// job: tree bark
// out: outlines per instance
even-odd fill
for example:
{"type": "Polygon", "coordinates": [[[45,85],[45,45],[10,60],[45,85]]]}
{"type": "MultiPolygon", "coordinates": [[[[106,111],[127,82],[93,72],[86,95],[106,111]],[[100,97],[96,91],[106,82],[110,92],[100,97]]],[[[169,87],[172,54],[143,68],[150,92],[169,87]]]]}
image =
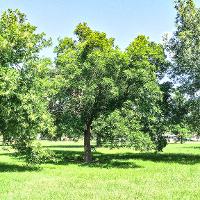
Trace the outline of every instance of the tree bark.
{"type": "Polygon", "coordinates": [[[90,142],[91,136],[91,128],[90,124],[86,124],[86,127],[84,133],[84,160],[86,163],[90,163],[92,160],[91,146],[90,142]]]}
{"type": "Polygon", "coordinates": [[[183,136],[181,134],[180,141],[181,139],[181,144],[183,144],[183,136]]]}
{"type": "Polygon", "coordinates": [[[102,146],[101,143],[101,136],[98,134],[97,133],[96,140],[96,145],[97,147],[101,147],[102,146]]]}

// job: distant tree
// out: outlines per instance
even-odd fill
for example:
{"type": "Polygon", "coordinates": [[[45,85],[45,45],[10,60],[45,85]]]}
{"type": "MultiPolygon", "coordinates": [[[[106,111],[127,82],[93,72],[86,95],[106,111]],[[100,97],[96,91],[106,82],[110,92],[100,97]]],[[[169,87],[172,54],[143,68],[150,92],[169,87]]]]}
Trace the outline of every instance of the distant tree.
{"type": "MultiPolygon", "coordinates": [[[[88,27],[86,23],[78,25],[75,30],[76,40],[67,37],[63,39],[59,40],[59,45],[54,49],[57,54],[56,65],[58,73],[63,76],[65,85],[55,99],[53,109],[62,119],[58,120],[63,127],[69,127],[69,131],[73,131],[84,135],[84,147],[85,153],[84,160],[89,163],[92,159],[90,139],[91,141],[91,129],[95,120],[106,117],[105,122],[111,121],[113,125],[117,124],[123,133],[126,129],[125,138],[131,138],[127,135],[138,133],[140,136],[142,133],[146,134],[146,138],[151,137],[154,141],[158,141],[163,137],[158,137],[156,125],[159,124],[157,120],[160,112],[158,105],[158,101],[161,97],[157,76],[165,64],[165,58],[164,51],[161,45],[150,42],[146,36],[139,36],[131,43],[127,49],[123,52],[114,44],[114,38],[107,38],[105,33],[94,31],[88,27]],[[135,122],[128,127],[128,118],[120,122],[120,120],[124,114],[120,113],[127,102],[131,102],[132,115],[133,117],[130,122],[135,122]],[[136,117],[137,113],[141,113],[140,118],[136,117]],[[138,127],[133,127],[135,123],[138,127]]],[[[135,146],[134,136],[129,141],[129,145],[135,146]]],[[[119,129],[111,127],[110,133],[117,131],[119,134],[119,129]]],[[[108,132],[104,132],[103,139],[108,136],[108,132]]]]}
{"type": "Polygon", "coordinates": [[[200,9],[196,7],[193,0],[175,0],[175,7],[177,11],[176,24],[176,30],[170,40],[166,43],[166,47],[171,57],[172,62],[171,73],[172,77],[177,81],[178,88],[181,93],[187,98],[189,111],[188,112],[190,116],[190,123],[195,131],[199,133],[200,126],[199,125],[200,111],[199,113],[200,107],[200,98],[199,94],[200,90],[200,56],[199,58],[200,50],[200,9]]]}

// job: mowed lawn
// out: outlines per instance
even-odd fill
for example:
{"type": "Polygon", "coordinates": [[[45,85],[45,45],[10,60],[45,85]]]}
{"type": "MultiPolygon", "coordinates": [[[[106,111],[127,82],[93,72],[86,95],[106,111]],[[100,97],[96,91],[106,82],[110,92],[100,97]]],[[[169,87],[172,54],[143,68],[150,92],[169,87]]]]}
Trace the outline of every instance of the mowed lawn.
{"type": "Polygon", "coordinates": [[[55,151],[60,159],[57,164],[43,164],[40,169],[35,169],[27,166],[21,161],[12,156],[12,152],[8,152],[3,146],[0,146],[0,200],[26,200],[30,199],[37,200],[56,200],[85,199],[83,200],[103,199],[107,200],[112,199],[131,199],[129,200],[139,199],[143,200],[148,199],[156,199],[160,200],[165,199],[196,199],[200,199],[200,144],[196,143],[180,144],[170,144],[165,148],[163,153],[156,154],[152,153],[141,153],[126,149],[117,149],[111,150],[103,148],[99,148],[94,152],[95,162],[90,165],[86,165],[81,162],[82,154],[83,149],[81,143],[65,142],[51,142],[43,141],[43,145],[55,151]]]}

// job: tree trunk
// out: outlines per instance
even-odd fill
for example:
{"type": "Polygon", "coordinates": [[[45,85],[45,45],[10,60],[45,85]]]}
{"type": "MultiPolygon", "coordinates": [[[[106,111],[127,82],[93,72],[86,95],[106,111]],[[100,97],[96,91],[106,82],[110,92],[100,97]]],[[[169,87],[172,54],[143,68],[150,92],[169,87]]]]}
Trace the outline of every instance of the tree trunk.
{"type": "Polygon", "coordinates": [[[97,133],[96,140],[96,145],[97,147],[101,147],[101,136],[98,134],[97,133]]]}
{"type": "Polygon", "coordinates": [[[91,136],[91,127],[89,123],[88,125],[87,123],[86,128],[84,132],[84,160],[86,163],[90,163],[92,160],[91,146],[90,142],[91,136]]]}
{"type": "Polygon", "coordinates": [[[183,144],[183,136],[181,134],[180,141],[181,139],[181,144],[183,144]]]}

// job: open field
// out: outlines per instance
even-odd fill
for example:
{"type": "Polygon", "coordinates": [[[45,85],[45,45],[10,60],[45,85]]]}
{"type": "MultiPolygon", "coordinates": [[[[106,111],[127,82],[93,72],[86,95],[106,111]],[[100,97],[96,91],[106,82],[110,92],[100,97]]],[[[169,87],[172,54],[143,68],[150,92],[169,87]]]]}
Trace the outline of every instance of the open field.
{"type": "Polygon", "coordinates": [[[56,152],[61,158],[58,164],[43,164],[40,170],[24,166],[23,162],[13,157],[11,152],[6,151],[1,145],[0,150],[0,200],[29,200],[27,199],[40,200],[51,200],[90,199],[131,199],[129,200],[139,199],[143,200],[148,199],[156,199],[160,200],[165,199],[200,199],[200,144],[196,143],[186,144],[170,144],[165,148],[163,153],[158,154],[150,153],[140,153],[125,149],[114,150],[110,150],[102,148],[96,149],[95,156],[96,162],[90,165],[81,164],[80,159],[82,155],[82,147],[80,143],[64,142],[48,142],[44,141],[43,145],[48,147],[56,152]]]}

